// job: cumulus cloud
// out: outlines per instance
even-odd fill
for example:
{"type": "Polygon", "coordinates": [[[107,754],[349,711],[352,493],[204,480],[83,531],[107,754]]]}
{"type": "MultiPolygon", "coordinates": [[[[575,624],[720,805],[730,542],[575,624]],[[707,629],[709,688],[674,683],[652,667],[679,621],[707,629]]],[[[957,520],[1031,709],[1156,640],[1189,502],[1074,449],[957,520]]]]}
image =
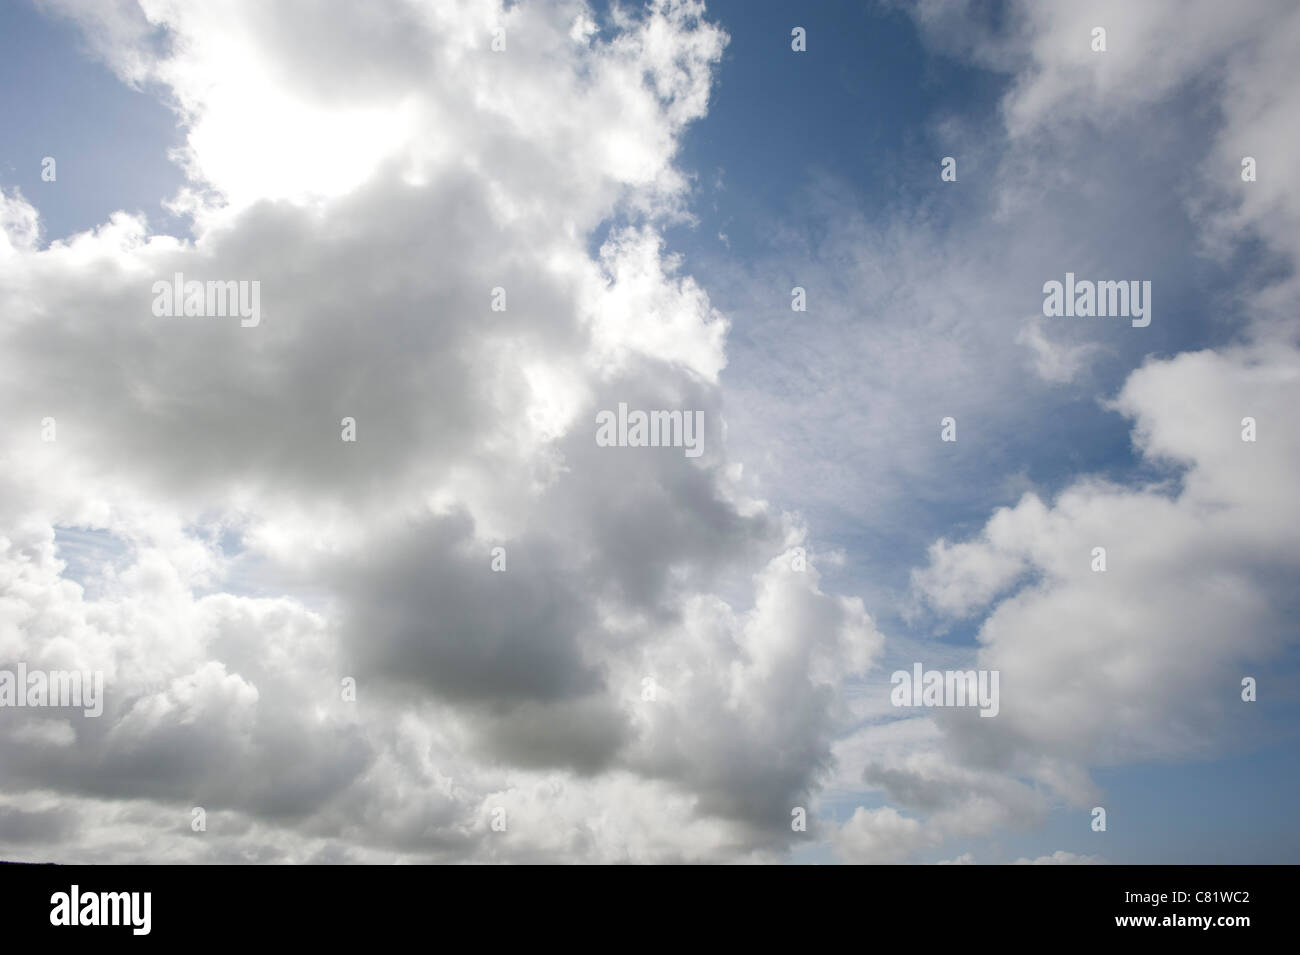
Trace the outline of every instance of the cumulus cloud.
{"type": "MultiPolygon", "coordinates": [[[[1242,441],[1241,419],[1251,410],[1258,420],[1280,423],[1300,398],[1300,351],[1199,352],[1149,364],[1130,378],[1116,404],[1135,421],[1135,436],[1142,454],[1184,464],[1180,486],[1122,487],[1087,480],[1068,489],[1050,507],[1033,495],[994,516],[979,538],[957,545],[937,544],[916,585],[937,608],[956,614],[973,613],[994,601],[980,628],[979,664],[1002,672],[1003,706],[996,726],[978,727],[967,721],[951,727],[965,746],[988,759],[1030,770],[1036,760],[1089,764],[1212,752],[1241,728],[1240,684],[1243,673],[1285,647],[1295,606],[1292,580],[1300,565],[1300,539],[1290,477],[1300,465],[1300,444],[1292,428],[1275,429],[1266,443],[1242,441]],[[1105,547],[1106,571],[1097,571],[1094,547],[1105,547]],[[1019,575],[1024,586],[998,599],[1019,575]]],[[[1089,787],[1074,785],[1067,793],[1075,803],[1091,798],[1089,787]]]]}
{"type": "Polygon", "coordinates": [[[120,213],[96,230],[37,247],[37,210],[14,193],[0,204],[5,399],[22,425],[2,437],[0,658],[105,672],[104,717],[65,723],[47,711],[0,725],[6,797],[46,801],[0,817],[6,856],[70,861],[705,860],[772,857],[789,843],[791,806],[808,802],[831,766],[839,680],[869,668],[883,641],[860,600],[821,591],[816,567],[790,569],[801,527],[753,495],[728,457],[718,384],[727,322],[663,244],[660,229],[687,216],[687,179],[673,164],[681,131],[703,115],[726,36],[689,0],[612,11],[600,30],[586,4],[394,3],[337,9],[329,18],[253,3],[217,11],[170,3],[98,5],[59,1],[48,6],[82,26],[123,81],[161,92],[184,128],[187,187],[173,205],[192,218],[192,239],[153,234],[146,220],[120,213]],[[634,407],[702,410],[705,455],[693,460],[670,448],[597,448],[594,415],[623,401],[634,407]],[[261,282],[262,322],[154,316],[152,286],[173,277],[261,282]],[[593,229],[614,218],[620,224],[592,251],[593,229]],[[357,441],[341,441],[343,418],[356,420],[357,441]],[[506,53],[490,49],[495,28],[504,30],[506,53]],[[54,419],[56,440],[41,441],[43,419],[54,419]],[[204,833],[190,828],[197,807],[207,812],[204,833]],[[115,556],[97,563],[91,540],[115,556]]]}
{"type": "Polygon", "coordinates": [[[845,825],[838,830],[836,841],[836,851],[843,860],[852,864],[887,864],[900,862],[918,849],[939,844],[939,835],[926,829],[917,819],[903,816],[891,807],[868,810],[859,806],[845,825]]]}

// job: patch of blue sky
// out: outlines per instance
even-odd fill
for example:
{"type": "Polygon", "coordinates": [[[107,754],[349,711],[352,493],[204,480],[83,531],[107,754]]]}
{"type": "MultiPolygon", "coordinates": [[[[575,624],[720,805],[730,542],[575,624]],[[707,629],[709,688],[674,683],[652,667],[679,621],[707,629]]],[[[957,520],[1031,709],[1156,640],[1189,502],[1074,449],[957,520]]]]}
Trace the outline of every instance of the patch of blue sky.
{"type": "Polygon", "coordinates": [[[86,53],[84,43],[72,25],[23,3],[0,3],[0,186],[10,193],[17,189],[40,212],[42,246],[104,224],[117,209],[146,216],[153,232],[188,236],[187,223],[170,214],[160,203],[173,197],[185,179],[180,168],[168,158],[168,151],[184,142],[175,114],[150,90],[132,90],[118,80],[108,66],[86,53]],[[54,158],[55,181],[42,180],[43,159],[54,158]]]}

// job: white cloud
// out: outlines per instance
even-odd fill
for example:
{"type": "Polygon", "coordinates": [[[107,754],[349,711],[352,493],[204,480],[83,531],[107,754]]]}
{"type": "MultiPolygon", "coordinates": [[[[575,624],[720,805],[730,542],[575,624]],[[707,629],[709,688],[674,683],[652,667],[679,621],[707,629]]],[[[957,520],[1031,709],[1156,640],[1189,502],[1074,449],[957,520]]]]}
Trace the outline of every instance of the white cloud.
{"type": "Polygon", "coordinates": [[[1012,864],[1019,865],[1094,865],[1105,864],[1103,859],[1096,856],[1080,855],[1062,850],[1058,850],[1050,855],[1041,856],[1034,859],[1020,858],[1012,864]]]}
{"type": "Polygon", "coordinates": [[[1032,352],[1034,370],[1042,380],[1054,383],[1068,383],[1074,381],[1092,358],[1103,350],[1101,346],[1094,343],[1072,344],[1054,342],[1047,337],[1039,319],[1034,318],[1027,321],[1015,340],[1019,344],[1027,346],[1032,352]]]}
{"type": "Polygon", "coordinates": [[[955,546],[937,545],[915,583],[928,600],[942,611],[964,616],[993,601],[980,630],[979,666],[1001,671],[1003,707],[997,720],[950,724],[963,749],[995,762],[1010,759],[1020,770],[1034,775],[1036,760],[1077,765],[1064,795],[1077,805],[1093,796],[1078,771],[1091,764],[1211,753],[1239,730],[1241,676],[1284,646],[1290,632],[1291,580],[1300,566],[1300,515],[1291,477],[1300,465],[1300,437],[1283,423],[1300,400],[1300,351],[1199,352],[1148,365],[1130,377],[1116,405],[1135,421],[1135,438],[1146,457],[1177,461],[1188,468],[1178,488],[1125,488],[1087,480],[1068,488],[1050,507],[1032,495],[994,516],[978,538],[955,546]],[[1268,441],[1242,442],[1240,419],[1248,413],[1271,425],[1268,441]],[[1093,547],[1106,548],[1106,572],[1093,571],[1093,547]],[[1009,596],[997,597],[1025,569],[1029,582],[1009,596]]]}
{"type": "Polygon", "coordinates": [[[822,592],[815,566],[795,574],[785,552],[802,538],[799,526],[749,495],[726,451],[718,384],[726,322],[664,248],[658,228],[684,218],[687,181],[672,163],[683,128],[703,114],[725,36],[686,0],[614,13],[613,31],[596,38],[586,5],[465,2],[345,6],[322,18],[252,2],[215,11],[172,3],[55,6],[107,40],[100,51],[128,82],[167,90],[185,127],[194,241],[150,235],[146,222],[120,213],[101,229],[37,250],[35,208],[7,194],[0,219],[1,396],[19,424],[1,438],[0,648],[5,658],[105,671],[105,716],[37,731],[9,721],[0,730],[6,793],[28,804],[39,791],[66,826],[15,816],[0,855],[68,861],[720,860],[776,858],[790,842],[790,807],[809,801],[830,765],[838,682],[869,667],[883,640],[860,601],[822,592]],[[704,458],[594,445],[594,413],[623,399],[636,407],[697,408],[705,415],[704,458]],[[154,317],[151,284],[179,272],[192,279],[260,280],[262,324],[154,317]],[[122,543],[111,564],[80,551],[76,570],[59,556],[56,527],[122,543]],[[591,256],[591,230],[616,213],[626,222],[591,256]],[[208,832],[190,832],[192,807],[208,809],[208,832]],[[356,444],[340,441],[341,417],[357,419],[356,444]],[[491,571],[491,547],[506,547],[507,572],[491,571]],[[507,53],[488,49],[495,25],[506,28],[507,53]],[[41,442],[40,421],[56,418],[57,441],[41,442]],[[658,680],[662,698],[642,700],[644,677],[658,680]],[[507,310],[489,308],[495,286],[507,289],[507,310]],[[494,807],[506,809],[506,832],[489,827],[494,807]],[[356,702],[340,698],[347,677],[356,679],[356,702]]]}
{"type": "Polygon", "coordinates": [[[939,835],[928,830],[916,819],[903,816],[893,808],[867,809],[858,806],[851,818],[837,831],[834,848],[842,860],[850,864],[888,864],[900,862],[918,849],[930,847],[938,843],[939,835]]]}

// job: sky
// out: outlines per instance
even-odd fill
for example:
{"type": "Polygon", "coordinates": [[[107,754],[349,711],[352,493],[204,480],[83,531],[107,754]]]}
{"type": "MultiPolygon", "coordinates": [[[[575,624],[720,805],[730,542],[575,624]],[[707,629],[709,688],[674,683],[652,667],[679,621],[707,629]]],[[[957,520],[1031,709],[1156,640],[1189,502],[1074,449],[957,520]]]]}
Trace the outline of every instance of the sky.
{"type": "Polygon", "coordinates": [[[0,771],[0,859],[58,862],[1000,864],[1294,863],[1299,857],[1300,605],[1300,277],[1298,6],[1289,2],[831,2],[406,0],[358,4],[21,1],[0,6],[0,771]],[[1046,283],[1077,280],[1149,283],[1150,322],[1045,314],[1046,283]],[[997,707],[896,705],[894,675],[914,668],[999,675],[997,707]],[[5,704],[3,678],[18,669],[103,674],[103,711],[5,704]],[[258,285],[256,313],[166,315],[157,293],[182,279],[258,285]],[[696,444],[608,441],[598,423],[619,408],[679,411],[701,424],[696,444]]]}

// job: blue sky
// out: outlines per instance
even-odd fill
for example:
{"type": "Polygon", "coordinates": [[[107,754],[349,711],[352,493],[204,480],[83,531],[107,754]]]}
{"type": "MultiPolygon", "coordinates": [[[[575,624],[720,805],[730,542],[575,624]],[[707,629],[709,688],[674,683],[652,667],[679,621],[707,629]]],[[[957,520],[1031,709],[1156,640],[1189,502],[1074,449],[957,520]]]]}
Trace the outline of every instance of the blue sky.
{"type": "Polygon", "coordinates": [[[86,56],[78,31],[69,23],[44,15],[27,3],[5,5],[0,42],[3,78],[0,104],[6,117],[4,173],[7,188],[19,187],[27,197],[39,202],[47,240],[64,237],[95,227],[119,209],[146,214],[158,229],[185,227],[168,216],[161,203],[172,196],[184,181],[183,173],[168,158],[168,150],[183,141],[174,116],[159,100],[122,84],[104,64],[86,56]],[[49,188],[41,179],[41,161],[46,155],[57,158],[60,188],[49,188]]]}
{"type": "MultiPolygon", "coordinates": [[[[1213,164],[1249,149],[1283,165],[1291,143],[1225,91],[1280,87],[1224,39],[1214,13],[1177,18],[1188,57],[1143,80],[1154,24],[1173,27],[1170,5],[1141,15],[1110,6],[1113,76],[1080,79],[1101,59],[1056,69],[1071,56],[1051,45],[1077,28],[1070,8],[1030,15],[1022,4],[940,4],[933,18],[909,5],[820,1],[797,13],[776,2],[707,3],[707,20],[726,32],[721,56],[707,64],[707,111],[687,123],[654,113],[674,148],[658,169],[676,168],[688,178],[671,204],[621,172],[573,167],[574,186],[557,185],[552,223],[586,201],[581,176],[593,179],[590,205],[572,213],[587,228],[574,247],[597,259],[627,228],[651,229],[662,240],[663,271],[645,280],[672,299],[688,275],[727,324],[724,367],[712,381],[703,311],[675,343],[647,345],[630,330],[644,315],[609,333],[634,352],[644,348],[644,380],[613,377],[629,393],[708,394],[709,412],[726,421],[726,465],[744,464],[735,486],[718,481],[712,502],[750,493],[818,559],[813,586],[825,606],[858,597],[870,616],[874,665],[865,672],[844,670],[835,697],[847,710],[816,719],[809,750],[834,754],[788,774],[809,773],[817,839],[777,847],[761,838],[749,848],[795,862],[1040,859],[1060,852],[1115,863],[1293,862],[1300,855],[1295,549],[1254,510],[1296,501],[1287,472],[1260,470],[1258,496],[1239,477],[1230,448],[1207,451],[1183,420],[1216,421],[1203,403],[1242,388],[1262,408],[1289,378],[1296,249],[1286,243],[1290,191],[1269,204],[1239,199],[1233,167],[1216,184],[1213,164]],[[935,667],[1001,666],[1011,701],[1031,676],[1095,666],[1097,683],[1068,691],[1061,711],[1088,700],[1107,715],[1037,734],[1055,687],[1038,683],[1004,735],[884,708],[891,672],[918,660],[935,667]],[[1044,319],[1041,285],[1068,272],[1095,279],[1149,279],[1155,289],[1152,325],[1044,319]],[[1099,596],[1056,549],[1114,526],[1111,577],[1127,575],[1124,596],[1099,596]],[[1221,620],[1205,621],[1186,654],[1204,656],[1204,668],[1183,666],[1188,595],[1223,587],[1228,612],[1249,605],[1243,637],[1221,620]],[[1222,543],[1209,515],[1218,506],[1259,536],[1222,543]],[[1130,709],[1127,699],[1169,663],[1170,683],[1130,709]],[[1018,528],[1009,544],[988,529],[1002,508],[1018,528]],[[1238,115],[1258,123],[1259,138],[1239,148],[1238,115]],[[1108,831],[1091,832],[1088,807],[1108,806],[1108,831]],[[939,442],[939,419],[958,418],[958,442],[939,442]],[[1240,677],[1254,674],[1260,699],[1238,701],[1240,677]],[[807,312],[790,311],[791,287],[808,290],[807,312]],[[958,159],[957,182],[941,182],[944,155],[958,159]],[[792,26],[807,29],[807,52],[789,48],[792,26]],[[970,545],[946,563],[944,546],[970,545]]],[[[612,543],[603,529],[566,528],[568,492],[522,513],[523,485],[494,486],[512,467],[494,457],[498,444],[430,470],[414,451],[375,463],[394,482],[387,490],[330,464],[303,464],[310,481],[251,437],[213,438],[214,454],[249,464],[187,487],[179,476],[202,467],[165,435],[198,434],[180,385],[147,371],[152,361],[175,361],[178,376],[198,357],[153,355],[154,345],[117,354],[152,396],[99,425],[151,431],[121,440],[120,449],[62,452],[85,456],[71,473],[107,475],[74,505],[75,490],[12,514],[47,524],[67,567],[55,575],[85,586],[71,619],[109,620],[112,602],[174,574],[182,600],[158,613],[217,614],[206,598],[250,601],[240,619],[301,615],[292,639],[339,642],[341,658],[362,667],[367,656],[347,633],[364,607],[426,608],[419,584],[351,583],[328,556],[348,553],[357,566],[383,568],[381,553],[420,557],[446,552],[393,531],[381,504],[358,524],[375,528],[373,540],[352,539],[347,501],[454,501],[472,516],[473,547],[491,538],[490,528],[528,553],[603,554],[611,580],[548,578],[519,599],[525,631],[530,599],[542,600],[547,618],[591,626],[587,611],[632,590],[635,579],[655,579],[659,559],[716,582],[738,616],[763,608],[756,540],[612,543]]],[[[347,243],[382,233],[384,220],[417,200],[388,196],[392,168],[439,154],[428,166],[434,193],[459,174],[434,135],[424,151],[376,148],[367,176],[320,199],[296,197],[198,138],[175,102],[204,102],[207,62],[165,63],[165,48],[124,28],[165,64],[134,90],[123,79],[126,61],[85,39],[95,18],[77,3],[61,18],[23,3],[0,8],[0,188],[39,214],[40,247],[98,226],[118,210],[146,217],[149,233],[196,242],[194,271],[224,261],[326,285],[346,261],[357,265],[343,296],[365,296],[359,308],[384,329],[384,316],[406,308],[460,314],[471,293],[417,291],[392,302],[347,243]],[[172,216],[164,207],[188,180],[169,153],[190,144],[207,179],[193,184],[261,198],[172,216]],[[41,182],[44,155],[58,160],[57,182],[41,182]]],[[[762,757],[762,738],[666,757],[663,744],[626,741],[617,757],[582,752],[556,761],[555,773],[581,765],[596,793],[568,797],[574,808],[616,793],[623,772],[719,810],[726,825],[752,826],[753,791],[768,785],[730,767],[731,753],[762,757]]],[[[476,807],[498,792],[527,792],[530,778],[493,775],[522,745],[484,714],[494,706],[486,695],[459,714],[467,727],[446,759],[466,760],[476,807]]],[[[406,251],[376,252],[375,263],[417,253],[449,286],[479,272],[480,258],[457,266],[456,233],[481,209],[429,195],[435,237],[409,239],[404,221],[392,224],[406,251]]],[[[264,23],[266,62],[311,63],[301,88],[332,70],[328,34],[390,35],[371,22],[288,39],[264,23]]],[[[223,353],[278,410],[307,408],[316,392],[276,366],[277,351],[223,353]]],[[[559,369],[541,380],[565,380],[579,360],[562,352],[579,337],[566,318],[539,320],[548,344],[512,327],[511,361],[559,369]]],[[[518,119],[511,132],[462,143],[484,178],[525,204],[545,186],[507,165],[500,146],[529,125],[518,119]]],[[[219,660],[228,675],[255,685],[271,664],[236,662],[247,650],[225,617],[197,629],[226,635],[195,650],[194,669],[219,660]]],[[[687,592],[628,607],[599,625],[691,628],[687,592]]],[[[224,794],[230,812],[254,819],[259,839],[285,848],[248,794],[224,794]]],[[[654,472],[655,499],[694,501],[703,494],[673,472],[654,472]]],[[[1266,64],[1270,29],[1262,14],[1232,38],[1266,64]]],[[[79,813],[93,816],[94,800],[155,799],[154,792],[82,787],[79,813]]],[[[391,73],[374,81],[403,89],[429,83],[395,51],[391,73]]],[[[41,345],[44,355],[94,355],[71,331],[41,345]]],[[[335,804],[303,808],[320,832],[342,831],[335,804]]],[[[519,22],[512,49],[524,49],[554,8],[519,22]]],[[[535,131],[536,163],[576,161],[535,131]]],[[[90,857],[112,858],[110,825],[89,836],[90,857]]],[[[208,414],[243,406],[239,391],[215,394],[208,414]]],[[[431,677],[429,706],[464,704],[431,677]]],[[[455,116],[466,100],[436,100],[425,116],[455,116]]],[[[1297,440],[1293,420],[1274,419],[1265,433],[1297,440]]],[[[555,444],[585,474],[573,433],[555,444]]],[[[620,509],[592,527],[640,527],[620,509]]],[[[483,329],[450,333],[452,342],[496,341],[483,329]]],[[[388,766],[379,735],[363,736],[375,763],[388,766]]],[[[321,378],[343,357],[320,345],[321,378]]],[[[491,119],[466,116],[467,136],[492,128],[491,119]]],[[[699,526],[738,527],[744,509],[699,526]]],[[[686,659],[685,648],[665,642],[661,660],[686,659]]],[[[745,843],[722,823],[716,846],[745,843]]],[[[467,250],[504,225],[459,238],[467,250]]],[[[460,446],[456,429],[440,432],[439,448],[460,446]]],[[[384,837],[348,847],[362,860],[384,837]]],[[[281,155],[250,138],[243,153],[281,155]]],[[[102,401],[92,386],[67,405],[102,401]]],[[[1243,412],[1229,400],[1222,413],[1234,424],[1243,412]]],[[[564,853],[543,841],[520,852],[564,853]]],[[[606,675],[622,673],[620,660],[601,660],[606,675]]],[[[21,783],[4,797],[25,806],[21,783]]],[[[545,473],[544,455],[530,461],[531,474],[545,473]]]]}

